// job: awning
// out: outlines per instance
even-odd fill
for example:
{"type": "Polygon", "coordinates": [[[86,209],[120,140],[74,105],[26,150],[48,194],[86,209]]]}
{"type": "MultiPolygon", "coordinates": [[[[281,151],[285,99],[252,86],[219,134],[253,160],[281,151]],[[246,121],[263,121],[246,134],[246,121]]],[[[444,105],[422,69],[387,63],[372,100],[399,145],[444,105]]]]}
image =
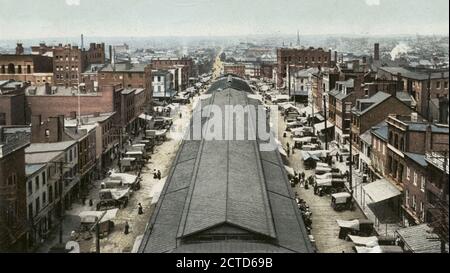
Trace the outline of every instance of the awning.
{"type": "Polygon", "coordinates": [[[312,160],[316,161],[320,161],[320,159],[315,155],[305,151],[301,151],[302,155],[304,161],[312,160]]]}
{"type": "Polygon", "coordinates": [[[348,200],[347,199],[351,197],[352,196],[348,193],[346,192],[342,192],[340,193],[336,193],[331,195],[334,199],[335,197],[336,203],[340,204],[338,203],[344,203],[348,200]]]}
{"type": "Polygon", "coordinates": [[[350,239],[355,245],[360,246],[370,247],[374,247],[378,245],[378,240],[376,236],[365,237],[350,235],[348,235],[350,239]]]}
{"type": "Polygon", "coordinates": [[[383,201],[401,195],[401,193],[396,187],[386,180],[385,179],[381,179],[364,186],[363,187],[363,188],[366,193],[372,201],[374,203],[382,202],[383,201]]]}
{"type": "Polygon", "coordinates": [[[138,118],[145,120],[150,121],[154,118],[150,115],[142,114],[138,116],[140,117],[138,118]]]}
{"type": "MultiPolygon", "coordinates": [[[[314,129],[315,127],[316,132],[320,132],[324,130],[325,130],[325,122],[321,122],[321,123],[314,124],[314,129]]],[[[334,127],[334,125],[330,123],[327,123],[327,130],[328,130],[334,127]]]]}
{"type": "Polygon", "coordinates": [[[101,218],[102,219],[98,222],[100,223],[112,220],[115,218],[119,209],[115,208],[117,209],[112,209],[104,211],[84,211],[79,214],[82,223],[95,223],[97,219],[101,218]]]}

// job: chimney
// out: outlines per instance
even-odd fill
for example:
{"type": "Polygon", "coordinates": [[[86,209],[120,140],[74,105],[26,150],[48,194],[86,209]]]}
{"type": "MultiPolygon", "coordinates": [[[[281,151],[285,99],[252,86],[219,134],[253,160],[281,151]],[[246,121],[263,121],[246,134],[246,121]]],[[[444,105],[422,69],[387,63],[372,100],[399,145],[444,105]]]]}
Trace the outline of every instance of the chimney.
{"type": "Polygon", "coordinates": [[[374,59],[375,61],[379,61],[380,60],[379,49],[379,43],[375,43],[374,46],[374,59]]]}
{"type": "Polygon", "coordinates": [[[109,55],[110,63],[112,63],[112,45],[109,45],[109,55]]]}
{"type": "Polygon", "coordinates": [[[52,92],[50,84],[47,82],[45,84],[45,94],[50,95],[52,94],[52,92]]]}
{"type": "Polygon", "coordinates": [[[24,49],[22,43],[17,43],[16,50],[16,55],[23,55],[24,51],[24,49]]]}

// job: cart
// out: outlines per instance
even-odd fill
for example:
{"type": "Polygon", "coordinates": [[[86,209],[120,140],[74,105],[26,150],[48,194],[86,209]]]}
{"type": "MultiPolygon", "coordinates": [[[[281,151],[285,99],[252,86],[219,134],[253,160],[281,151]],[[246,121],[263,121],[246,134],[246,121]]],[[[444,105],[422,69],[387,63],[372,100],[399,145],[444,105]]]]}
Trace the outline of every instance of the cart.
{"type": "Polygon", "coordinates": [[[336,220],[339,227],[340,227],[339,238],[340,239],[349,240],[348,234],[349,235],[355,235],[365,237],[370,236],[375,234],[374,225],[372,221],[365,219],[357,219],[348,221],[344,220],[336,220]]]}
{"type": "Polygon", "coordinates": [[[331,205],[335,211],[352,210],[354,209],[352,197],[349,192],[339,192],[341,193],[336,193],[331,195],[331,205]]]}

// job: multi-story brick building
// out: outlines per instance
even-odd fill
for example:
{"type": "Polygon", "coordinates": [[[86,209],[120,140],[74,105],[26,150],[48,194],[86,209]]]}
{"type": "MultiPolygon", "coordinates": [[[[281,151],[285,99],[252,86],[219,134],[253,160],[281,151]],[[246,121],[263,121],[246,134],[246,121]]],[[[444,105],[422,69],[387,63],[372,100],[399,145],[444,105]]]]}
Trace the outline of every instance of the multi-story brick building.
{"type": "Polygon", "coordinates": [[[14,127],[0,127],[0,252],[22,252],[26,251],[26,233],[28,228],[26,198],[26,194],[25,153],[25,149],[30,145],[29,134],[22,132],[16,132],[14,127]]]}
{"type": "Polygon", "coordinates": [[[27,82],[32,85],[42,85],[46,83],[53,83],[53,58],[47,56],[35,55],[26,55],[21,53],[19,54],[0,54],[0,80],[11,80],[27,82]]]}
{"type": "Polygon", "coordinates": [[[57,85],[62,85],[67,87],[72,86],[78,86],[81,79],[81,73],[84,72],[87,67],[92,64],[101,64],[105,63],[105,47],[104,43],[100,44],[91,43],[88,50],[76,46],[72,46],[69,44],[64,46],[61,44],[53,48],[53,61],[54,83],[57,85]]]}
{"type": "Polygon", "coordinates": [[[225,63],[223,64],[224,74],[234,74],[240,77],[245,78],[245,64],[233,63],[225,63]]]}
{"type": "Polygon", "coordinates": [[[440,117],[433,117],[431,111],[429,112],[429,100],[444,97],[448,98],[449,88],[449,75],[448,71],[438,71],[428,70],[414,72],[401,67],[380,67],[377,73],[379,78],[397,81],[401,82],[405,91],[412,95],[417,103],[417,111],[423,116],[431,121],[436,120],[440,117]]]}
{"type": "Polygon", "coordinates": [[[333,63],[331,59],[331,50],[325,51],[321,48],[316,48],[311,47],[307,49],[289,48],[277,48],[277,86],[282,87],[287,76],[287,66],[297,66],[302,68],[315,67],[332,67],[333,63]]]}
{"type": "Polygon", "coordinates": [[[151,60],[152,68],[157,70],[164,69],[168,69],[173,68],[173,67],[182,65],[187,67],[188,74],[188,78],[192,77],[196,77],[198,76],[195,70],[194,66],[194,62],[192,58],[187,57],[183,57],[181,58],[155,58],[151,60]]]}
{"type": "Polygon", "coordinates": [[[76,88],[57,87],[57,86],[28,87],[26,91],[28,105],[29,105],[32,115],[40,115],[44,119],[54,116],[63,115],[67,117],[78,115],[79,110],[81,115],[87,115],[99,112],[101,113],[114,112],[120,113],[120,93],[122,89],[119,85],[115,86],[107,85],[99,87],[99,92],[93,93],[80,93],[79,96],[76,88]]]}
{"type": "Polygon", "coordinates": [[[29,123],[29,112],[28,107],[26,102],[25,91],[28,85],[27,83],[14,81],[15,80],[9,80],[7,81],[0,81],[0,125],[24,125],[29,123]]]}
{"type": "Polygon", "coordinates": [[[449,228],[449,166],[448,149],[444,151],[432,152],[427,152],[425,155],[425,160],[427,164],[428,179],[425,187],[426,201],[425,209],[426,211],[425,220],[433,227],[435,232],[440,235],[443,240],[448,242],[449,228]]]}
{"type": "Polygon", "coordinates": [[[111,85],[118,85],[123,88],[132,89],[144,89],[145,99],[144,104],[146,108],[151,109],[152,100],[153,96],[152,83],[152,65],[144,64],[134,64],[127,62],[126,63],[110,64],[106,65],[98,71],[98,84],[100,88],[104,86],[111,85]]]}
{"type": "Polygon", "coordinates": [[[352,149],[355,148],[353,155],[353,162],[355,162],[355,166],[363,173],[370,174],[370,170],[369,166],[371,165],[370,158],[371,158],[370,151],[372,142],[371,138],[370,129],[387,118],[389,114],[410,115],[413,111],[410,106],[400,100],[395,96],[380,91],[370,97],[356,100],[355,106],[352,110],[352,149]]]}
{"type": "Polygon", "coordinates": [[[435,179],[427,173],[427,164],[425,158],[426,152],[448,150],[448,138],[449,130],[448,126],[433,124],[428,123],[425,119],[414,113],[408,116],[400,115],[390,115],[386,120],[388,127],[388,136],[386,154],[385,168],[386,178],[403,191],[404,196],[401,213],[404,225],[416,224],[425,222],[426,211],[425,204],[427,203],[426,196],[426,187],[427,181],[435,179]]]}

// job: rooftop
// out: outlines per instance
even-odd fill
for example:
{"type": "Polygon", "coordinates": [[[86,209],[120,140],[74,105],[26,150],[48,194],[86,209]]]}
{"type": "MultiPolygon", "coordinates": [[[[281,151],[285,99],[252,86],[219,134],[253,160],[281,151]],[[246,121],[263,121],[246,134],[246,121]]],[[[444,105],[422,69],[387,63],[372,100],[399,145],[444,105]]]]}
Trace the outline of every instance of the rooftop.
{"type": "Polygon", "coordinates": [[[77,88],[76,87],[54,86],[31,86],[27,88],[26,89],[26,95],[31,96],[79,96],[77,95],[84,96],[97,96],[100,94],[96,92],[79,92],[77,88]]]}
{"type": "Polygon", "coordinates": [[[112,64],[108,64],[104,66],[104,67],[100,69],[100,72],[145,72],[145,68],[149,65],[147,64],[143,64],[123,63],[117,63],[113,66],[112,64]]]}
{"type": "Polygon", "coordinates": [[[391,95],[384,92],[378,92],[369,98],[359,99],[357,101],[356,106],[352,109],[354,114],[362,115],[368,112],[383,102],[390,97],[391,97],[391,95]]]}
{"type": "MultiPolygon", "coordinates": [[[[391,74],[396,76],[399,72],[400,73],[402,77],[410,78],[416,80],[426,80],[430,77],[429,76],[427,72],[416,72],[408,70],[402,67],[379,67],[379,69],[387,72],[391,74]]],[[[431,78],[432,79],[436,79],[449,78],[449,72],[447,71],[445,72],[435,72],[430,74],[431,78]]]]}
{"type": "Polygon", "coordinates": [[[67,141],[52,143],[33,143],[24,151],[28,154],[36,153],[49,152],[64,151],[73,145],[76,144],[76,141],[72,140],[68,141],[67,141]]]}
{"type": "Polygon", "coordinates": [[[45,164],[42,163],[38,164],[26,164],[25,167],[25,172],[27,177],[28,177],[32,176],[44,167],[47,165],[45,164]]]}
{"type": "MultiPolygon", "coordinates": [[[[166,182],[138,252],[205,252],[209,253],[220,252],[311,252],[312,248],[285,172],[284,166],[277,150],[261,151],[257,140],[208,140],[204,138],[200,140],[183,140],[166,182]]],[[[225,77],[215,82],[208,92],[210,94],[201,105],[204,112],[210,104],[224,109],[226,105],[260,105],[259,100],[246,96],[251,93],[250,87],[242,80],[234,78],[228,83],[229,78],[225,77]]],[[[247,113],[243,120],[251,120],[244,126],[248,129],[256,124],[255,117],[247,113]]],[[[209,117],[202,118],[202,128],[208,128],[209,117]]]]}

